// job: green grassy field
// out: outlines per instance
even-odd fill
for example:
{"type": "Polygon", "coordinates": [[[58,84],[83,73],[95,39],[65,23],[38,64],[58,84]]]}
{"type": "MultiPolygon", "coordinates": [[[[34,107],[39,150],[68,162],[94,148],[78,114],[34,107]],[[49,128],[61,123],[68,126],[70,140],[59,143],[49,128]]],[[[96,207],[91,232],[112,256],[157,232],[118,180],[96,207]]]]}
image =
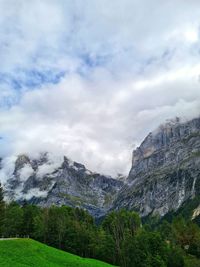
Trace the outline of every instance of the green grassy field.
{"type": "Polygon", "coordinates": [[[112,265],[99,261],[91,259],[83,258],[48,246],[33,240],[29,239],[17,239],[13,240],[0,240],[0,267],[25,267],[29,266],[40,267],[97,267],[111,267],[112,265]]]}

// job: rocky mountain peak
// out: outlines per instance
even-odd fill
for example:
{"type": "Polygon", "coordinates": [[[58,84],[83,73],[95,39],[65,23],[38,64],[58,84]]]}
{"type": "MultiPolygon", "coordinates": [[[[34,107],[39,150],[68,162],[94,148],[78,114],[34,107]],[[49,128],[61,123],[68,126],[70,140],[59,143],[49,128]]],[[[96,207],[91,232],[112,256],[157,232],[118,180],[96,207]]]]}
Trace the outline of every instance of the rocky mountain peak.
{"type": "Polygon", "coordinates": [[[200,129],[200,118],[194,119],[188,122],[181,122],[179,118],[172,121],[168,121],[167,123],[160,126],[154,131],[148,134],[148,135],[137,149],[133,151],[132,164],[132,168],[129,177],[131,179],[133,179],[140,173],[154,170],[156,167],[160,167],[164,165],[168,165],[180,162],[185,159],[190,155],[195,152],[195,148],[192,142],[199,139],[200,135],[199,133],[200,129]],[[178,148],[175,150],[174,148],[178,148]]]}
{"type": "Polygon", "coordinates": [[[178,209],[182,204],[183,202],[199,193],[200,185],[200,118],[197,118],[190,121],[182,122],[178,119],[168,122],[149,134],[140,145],[133,153],[132,167],[127,180],[128,184],[123,187],[120,191],[114,205],[115,208],[124,207],[136,210],[143,216],[150,214],[150,213],[164,215],[169,211],[178,209]]]}
{"type": "Polygon", "coordinates": [[[86,168],[83,164],[75,162],[66,157],[57,159],[48,153],[42,153],[38,157],[34,158],[24,155],[19,155],[7,173],[4,169],[4,165],[9,166],[4,163],[4,159],[0,160],[0,175],[5,182],[5,174],[7,178],[5,185],[6,198],[9,200],[13,199],[19,202],[25,201],[43,206],[56,205],[67,205],[87,209],[93,216],[98,217],[103,215],[111,209],[116,209],[125,208],[138,211],[142,216],[146,216],[150,214],[158,214],[162,216],[168,212],[173,210],[177,210],[184,202],[200,193],[200,117],[190,121],[184,122],[177,118],[175,120],[166,122],[148,135],[141,144],[133,153],[132,166],[127,179],[118,174],[118,179],[113,179],[112,177],[92,172],[86,168]]]}
{"type": "Polygon", "coordinates": [[[93,215],[97,217],[105,213],[110,207],[119,189],[123,186],[123,182],[101,174],[91,172],[82,164],[72,161],[65,156],[62,160],[55,160],[49,153],[44,153],[35,158],[31,158],[26,155],[19,155],[14,163],[14,170],[7,179],[7,182],[5,186],[5,195],[7,200],[15,200],[20,203],[25,200],[29,202],[43,206],[48,206],[53,204],[58,205],[78,206],[88,210],[93,215]]]}
{"type": "Polygon", "coordinates": [[[15,162],[15,169],[14,173],[15,173],[19,170],[22,169],[25,165],[26,164],[30,164],[30,160],[28,156],[23,154],[22,154],[18,156],[15,162]]]}

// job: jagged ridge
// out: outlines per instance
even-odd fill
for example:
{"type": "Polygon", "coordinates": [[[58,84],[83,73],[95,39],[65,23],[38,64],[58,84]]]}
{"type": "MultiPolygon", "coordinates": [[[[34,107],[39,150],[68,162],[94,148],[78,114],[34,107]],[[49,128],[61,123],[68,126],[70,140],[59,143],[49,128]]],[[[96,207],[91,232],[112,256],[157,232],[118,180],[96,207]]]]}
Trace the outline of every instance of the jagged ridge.
{"type": "Polygon", "coordinates": [[[49,160],[47,152],[36,159],[32,159],[25,155],[18,156],[15,162],[13,174],[8,180],[5,186],[6,199],[11,200],[16,200],[20,202],[26,201],[43,206],[49,206],[53,204],[58,205],[67,205],[75,207],[77,206],[88,210],[93,216],[98,217],[104,215],[106,211],[110,208],[116,194],[123,184],[123,182],[112,178],[111,177],[92,172],[86,169],[84,165],[72,161],[65,157],[60,165],[56,164],[49,160]]]}
{"type": "MultiPolygon", "coordinates": [[[[77,206],[86,209],[95,217],[99,217],[105,214],[111,209],[117,209],[124,208],[136,210],[143,216],[160,213],[161,217],[170,211],[178,209],[184,202],[200,193],[200,117],[184,123],[177,119],[160,126],[157,130],[149,134],[138,148],[133,152],[132,167],[126,181],[120,181],[111,177],[92,172],[86,169],[84,165],[70,161],[66,156],[61,162],[56,163],[49,159],[49,153],[42,154],[39,158],[33,159],[25,155],[18,156],[15,162],[13,171],[5,182],[6,199],[13,199],[19,202],[26,200],[32,203],[44,206],[66,204],[64,205],[77,206]]],[[[3,165],[0,159],[0,168],[3,165]]]]}

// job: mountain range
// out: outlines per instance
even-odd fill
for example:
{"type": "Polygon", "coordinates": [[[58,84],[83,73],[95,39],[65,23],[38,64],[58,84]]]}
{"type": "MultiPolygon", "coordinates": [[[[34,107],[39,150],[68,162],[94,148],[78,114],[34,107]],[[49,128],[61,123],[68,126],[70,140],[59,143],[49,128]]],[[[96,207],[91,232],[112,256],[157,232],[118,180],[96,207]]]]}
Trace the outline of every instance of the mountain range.
{"type": "Polygon", "coordinates": [[[33,157],[26,155],[20,155],[13,159],[12,162],[7,162],[5,158],[0,159],[0,176],[4,189],[5,199],[8,201],[14,200],[20,203],[27,202],[43,206],[58,205],[67,205],[75,207],[80,207],[87,210],[96,218],[103,216],[109,211],[124,208],[137,211],[142,216],[156,215],[165,216],[168,212],[178,210],[185,202],[200,194],[200,117],[184,122],[177,118],[162,125],[148,135],[137,149],[133,151],[132,164],[128,177],[119,179],[114,179],[112,177],[89,171],[84,165],[72,161],[66,156],[59,161],[55,161],[50,157],[49,153],[43,153],[38,157],[33,157]],[[13,167],[8,168],[8,165],[13,167]]]}

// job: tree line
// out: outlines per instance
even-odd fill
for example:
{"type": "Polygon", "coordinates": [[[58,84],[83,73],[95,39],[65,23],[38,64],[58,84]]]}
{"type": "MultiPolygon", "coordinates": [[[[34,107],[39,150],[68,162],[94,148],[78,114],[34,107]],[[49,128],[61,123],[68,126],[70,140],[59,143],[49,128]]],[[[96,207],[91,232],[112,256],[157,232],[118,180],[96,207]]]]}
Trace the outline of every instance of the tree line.
{"type": "Polygon", "coordinates": [[[0,235],[3,237],[13,237],[17,236],[22,237],[29,237],[54,247],[85,257],[89,257],[101,260],[116,265],[124,267],[183,267],[185,257],[190,254],[200,259],[200,230],[198,226],[192,222],[188,222],[182,218],[177,218],[171,223],[164,221],[154,230],[148,225],[142,225],[141,220],[138,214],[132,211],[123,210],[110,212],[98,226],[92,216],[87,212],[81,209],[64,206],[59,207],[53,206],[44,208],[24,203],[22,206],[14,202],[7,204],[4,202],[2,188],[0,188],[0,235]]]}

